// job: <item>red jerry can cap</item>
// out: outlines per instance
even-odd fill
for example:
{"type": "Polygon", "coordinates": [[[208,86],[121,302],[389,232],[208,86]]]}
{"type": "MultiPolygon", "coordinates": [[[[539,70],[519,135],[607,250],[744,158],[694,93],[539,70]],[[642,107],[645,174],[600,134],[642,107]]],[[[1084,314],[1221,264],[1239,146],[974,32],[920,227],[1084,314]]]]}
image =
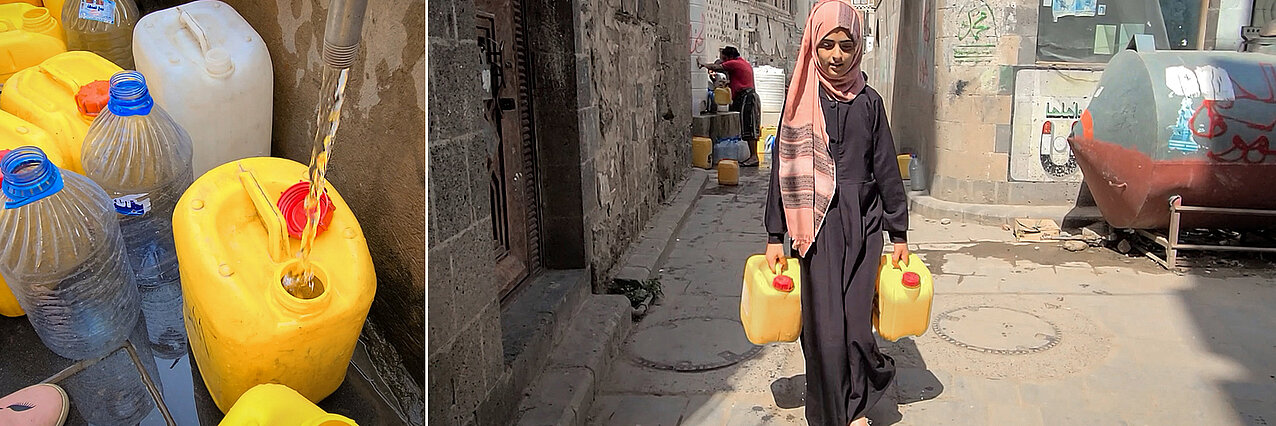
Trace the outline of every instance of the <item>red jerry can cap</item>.
{"type": "Polygon", "coordinates": [[[75,96],[78,109],[83,114],[90,117],[96,117],[108,105],[110,85],[106,80],[98,80],[83,86],[75,96]]]}
{"type": "MultiPolygon", "coordinates": [[[[277,204],[287,224],[288,232],[292,237],[301,239],[307,222],[305,203],[311,184],[303,181],[290,187],[281,194],[277,204]]],[[[331,222],[333,213],[335,209],[328,195],[325,193],[320,196],[320,216],[319,225],[316,231],[316,237],[327,229],[331,222]]]]}
{"type": "Polygon", "coordinates": [[[914,272],[905,272],[902,278],[902,282],[905,287],[912,288],[916,288],[920,286],[921,280],[920,275],[914,272]]]}

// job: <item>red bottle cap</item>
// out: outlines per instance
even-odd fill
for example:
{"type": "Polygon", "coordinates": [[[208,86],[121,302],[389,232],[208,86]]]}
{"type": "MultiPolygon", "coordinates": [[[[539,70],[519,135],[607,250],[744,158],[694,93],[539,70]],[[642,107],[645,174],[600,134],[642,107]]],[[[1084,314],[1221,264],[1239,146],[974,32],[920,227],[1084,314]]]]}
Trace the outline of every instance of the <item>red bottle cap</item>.
{"type": "Polygon", "coordinates": [[[783,275],[778,275],[773,281],[773,287],[777,290],[784,292],[789,292],[793,291],[795,286],[793,281],[790,277],[783,275]]]}
{"type": "MultiPolygon", "coordinates": [[[[305,207],[305,200],[310,189],[310,182],[300,182],[290,187],[281,194],[277,204],[287,224],[289,235],[295,238],[301,239],[307,222],[305,207]]],[[[317,236],[327,229],[332,219],[333,212],[335,209],[328,195],[325,193],[320,196],[320,219],[316,235],[317,236]]]]}
{"type": "Polygon", "coordinates": [[[110,84],[104,80],[98,80],[83,86],[75,96],[75,99],[80,112],[85,115],[91,117],[95,117],[108,105],[110,84]]]}
{"type": "Polygon", "coordinates": [[[914,272],[904,272],[902,279],[902,283],[905,287],[912,288],[916,288],[920,286],[921,280],[920,275],[914,272]]]}

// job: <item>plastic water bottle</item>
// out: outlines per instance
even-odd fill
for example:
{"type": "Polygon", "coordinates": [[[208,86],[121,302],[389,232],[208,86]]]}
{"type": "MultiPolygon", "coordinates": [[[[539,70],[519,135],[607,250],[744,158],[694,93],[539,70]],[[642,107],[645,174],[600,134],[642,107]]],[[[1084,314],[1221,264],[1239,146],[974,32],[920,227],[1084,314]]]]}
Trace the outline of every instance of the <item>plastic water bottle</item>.
{"type": "Polygon", "coordinates": [[[58,169],[39,148],[23,147],[9,152],[0,163],[3,179],[1,184],[0,237],[5,243],[0,249],[0,270],[43,343],[57,355],[74,360],[97,358],[121,346],[137,322],[139,314],[139,295],[131,268],[126,259],[125,246],[111,199],[99,186],[84,176],[58,169]]]}
{"type": "Polygon", "coordinates": [[[131,264],[139,287],[151,342],[161,354],[184,351],[186,337],[183,322],[172,317],[181,313],[180,277],[172,230],[172,217],[176,203],[193,181],[191,140],[187,134],[150,96],[143,76],[135,71],[123,71],[112,76],[107,106],[89,127],[81,154],[86,175],[103,188],[113,200],[131,264]]]}
{"type": "Polygon", "coordinates": [[[63,5],[62,18],[67,49],[72,51],[80,50],[93,52],[111,61],[122,68],[129,69],[134,67],[132,47],[132,37],[134,28],[140,16],[139,10],[133,0],[69,0],[63,5]]]}
{"type": "Polygon", "coordinates": [[[924,166],[921,161],[920,157],[913,154],[909,163],[909,174],[910,180],[909,185],[911,190],[916,191],[925,191],[926,187],[926,172],[924,166]]]}

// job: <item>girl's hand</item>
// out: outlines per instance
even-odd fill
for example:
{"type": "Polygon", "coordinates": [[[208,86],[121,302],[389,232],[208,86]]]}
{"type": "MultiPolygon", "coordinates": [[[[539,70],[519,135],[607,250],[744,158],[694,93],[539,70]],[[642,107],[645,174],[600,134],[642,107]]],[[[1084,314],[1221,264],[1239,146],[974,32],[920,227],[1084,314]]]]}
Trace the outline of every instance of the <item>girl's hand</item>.
{"type": "Polygon", "coordinates": [[[895,243],[892,256],[892,262],[894,267],[899,268],[901,260],[906,267],[908,264],[909,251],[907,243],[895,243]]]}
{"type": "Polygon", "coordinates": [[[787,268],[786,257],[784,254],[783,244],[767,244],[765,253],[765,257],[772,273],[779,273],[787,268]],[[777,271],[777,263],[781,267],[777,271]]]}

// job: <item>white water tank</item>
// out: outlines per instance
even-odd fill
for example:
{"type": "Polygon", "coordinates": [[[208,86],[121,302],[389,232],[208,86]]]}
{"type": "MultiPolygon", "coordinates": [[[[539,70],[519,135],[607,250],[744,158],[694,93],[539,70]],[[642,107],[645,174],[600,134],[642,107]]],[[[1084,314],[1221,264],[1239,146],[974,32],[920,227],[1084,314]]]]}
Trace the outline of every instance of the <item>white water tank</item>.
{"type": "Polygon", "coordinates": [[[137,69],[146,77],[151,95],[189,134],[192,140],[194,171],[196,177],[221,164],[249,157],[269,156],[271,152],[273,81],[272,63],[265,43],[255,30],[231,6],[216,0],[200,0],[144,16],[137,24],[133,39],[133,49],[137,69]]]}
{"type": "Polygon", "coordinates": [[[786,93],[785,88],[786,83],[784,69],[769,66],[755,67],[754,70],[755,88],[760,99],[761,107],[761,111],[765,113],[777,113],[781,112],[783,106],[786,93]]]}

